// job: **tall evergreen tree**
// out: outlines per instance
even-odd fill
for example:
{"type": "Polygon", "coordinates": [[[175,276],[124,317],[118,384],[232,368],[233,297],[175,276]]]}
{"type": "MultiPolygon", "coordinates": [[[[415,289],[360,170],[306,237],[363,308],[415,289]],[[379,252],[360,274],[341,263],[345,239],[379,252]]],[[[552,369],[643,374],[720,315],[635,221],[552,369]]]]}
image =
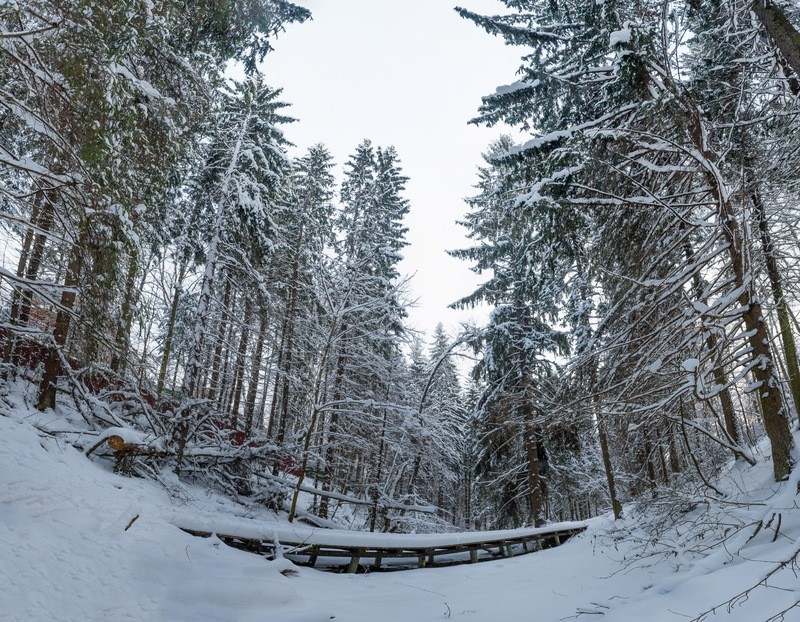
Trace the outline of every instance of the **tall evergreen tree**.
{"type": "MultiPolygon", "coordinates": [[[[719,134],[691,88],[683,82],[675,62],[683,57],[680,32],[671,32],[657,10],[645,11],[640,3],[615,2],[599,5],[505,2],[515,13],[504,17],[484,18],[462,10],[462,14],[513,44],[530,48],[519,82],[485,99],[479,120],[489,123],[505,120],[538,133],[532,140],[510,150],[506,158],[515,165],[517,221],[524,222],[529,212],[536,213],[537,226],[546,227],[548,212],[565,233],[589,215],[595,228],[597,273],[608,306],[594,339],[602,338],[607,356],[593,391],[602,391],[619,417],[639,413],[632,426],[642,426],[641,412],[676,418],[678,400],[690,389],[663,373],[645,377],[653,362],[671,359],[673,365],[699,372],[702,385],[724,365],[742,367],[753,374],[759,386],[772,388],[759,393],[766,430],[772,444],[776,479],[784,478],[792,464],[786,414],[766,323],[753,284],[754,276],[737,220],[736,177],[720,155],[719,134]],[[698,349],[709,347],[706,306],[701,300],[686,309],[680,289],[692,287],[693,278],[719,273],[721,260],[732,281],[704,290],[717,299],[716,319],[740,311],[740,323],[724,323],[724,343],[702,355],[701,369],[691,364],[698,349]],[[752,353],[748,360],[722,360],[720,347],[736,350],[744,340],[752,353]],[[692,237],[702,240],[696,261],[686,266],[685,243],[692,237]],[[685,334],[686,316],[696,315],[691,339],[685,334]]],[[[639,460],[654,485],[654,429],[659,427],[653,418],[641,430],[644,451],[639,460]]],[[[547,270],[556,274],[570,263],[568,252],[554,255],[567,261],[547,270]]],[[[698,405],[711,408],[709,397],[697,388],[698,405]]],[[[720,441],[741,456],[747,452],[724,438],[720,441]]],[[[536,246],[544,252],[551,238],[543,236],[536,246]]],[[[594,359],[594,347],[583,352],[594,359]]]]}

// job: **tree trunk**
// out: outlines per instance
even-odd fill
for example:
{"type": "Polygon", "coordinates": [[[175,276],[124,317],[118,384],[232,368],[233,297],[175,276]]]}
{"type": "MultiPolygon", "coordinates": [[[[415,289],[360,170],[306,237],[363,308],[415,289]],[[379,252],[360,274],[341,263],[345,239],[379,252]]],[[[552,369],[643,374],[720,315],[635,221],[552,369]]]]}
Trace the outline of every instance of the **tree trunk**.
{"type": "Polygon", "coordinates": [[[225,339],[228,329],[227,313],[231,305],[232,287],[231,279],[227,279],[225,285],[225,289],[223,297],[223,307],[221,311],[217,333],[217,337],[211,364],[212,370],[206,394],[206,398],[213,402],[216,398],[219,386],[222,363],[222,352],[226,339],[225,339]]]}
{"type": "Polygon", "coordinates": [[[771,239],[765,206],[758,193],[754,192],[751,197],[758,223],[767,272],[776,309],[780,334],[788,372],[789,386],[795,408],[795,414],[800,422],[800,365],[798,365],[797,349],[792,329],[790,314],[783,288],[783,284],[774,246],[771,239]]]}
{"type": "MultiPolygon", "coordinates": [[[[47,201],[47,197],[40,193],[36,195],[32,208],[29,224],[22,242],[16,275],[24,278],[35,234],[34,228],[38,226],[41,200],[47,201]]],[[[12,300],[9,317],[9,324],[18,326],[22,295],[24,290],[19,286],[14,285],[13,289],[12,300]]],[[[8,332],[3,355],[3,362],[7,363],[11,361],[15,340],[14,336],[12,332],[8,332]]]]}
{"type": "Polygon", "coordinates": [[[281,404],[280,412],[281,411],[276,442],[280,445],[284,442],[286,433],[289,426],[289,416],[290,394],[293,351],[293,344],[295,323],[293,318],[288,318],[287,333],[285,343],[285,349],[283,353],[283,365],[281,371],[281,383],[282,387],[280,404],[281,404]]]}
{"type": "Polygon", "coordinates": [[[669,462],[670,468],[673,474],[678,474],[682,472],[681,462],[677,452],[677,446],[675,442],[675,434],[671,426],[667,426],[664,432],[668,439],[669,457],[669,462]]]}
{"type": "Polygon", "coordinates": [[[272,398],[270,409],[270,419],[268,427],[268,435],[271,440],[277,432],[276,426],[280,427],[280,420],[279,416],[280,408],[280,403],[279,396],[282,385],[282,374],[285,348],[287,319],[285,316],[282,324],[278,354],[272,398]]]}
{"type": "Polygon", "coordinates": [[[160,398],[164,388],[169,361],[171,353],[178,308],[179,305],[183,279],[185,275],[187,264],[182,262],[179,269],[172,300],[170,310],[162,360],[158,378],[156,394],[160,398]]]}
{"type": "MultiPolygon", "coordinates": [[[[263,353],[263,346],[266,338],[267,322],[267,313],[262,309],[260,313],[260,320],[257,340],[251,366],[251,371],[245,403],[244,415],[245,427],[244,431],[245,436],[249,438],[252,433],[256,398],[260,376],[263,353]]],[[[264,394],[266,394],[267,388],[265,385],[264,390],[264,394]]]]}
{"type": "Polygon", "coordinates": [[[771,443],[775,481],[781,481],[790,475],[793,464],[791,453],[793,443],[786,410],[780,390],[780,381],[775,372],[775,367],[770,348],[771,339],[761,306],[753,292],[752,276],[745,271],[745,255],[738,223],[735,219],[729,202],[721,200],[721,218],[735,278],[735,284],[742,292],[738,299],[739,303],[744,310],[744,322],[749,334],[749,344],[752,350],[754,360],[759,362],[751,370],[759,386],[756,392],[761,404],[765,429],[771,443]]]}
{"type": "Polygon", "coordinates": [[[781,9],[769,0],[756,0],[751,7],[763,26],[768,36],[774,43],[796,75],[796,77],[800,77],[800,34],[785,16],[781,9]]]}
{"type": "Polygon", "coordinates": [[[44,362],[44,369],[38,392],[37,409],[41,411],[55,407],[56,401],[57,380],[62,367],[61,356],[61,349],[66,343],[71,321],[71,315],[77,296],[77,290],[83,265],[83,248],[88,236],[88,229],[84,227],[77,243],[72,247],[64,281],[64,289],[62,293],[53,333],[53,345],[48,349],[44,362]]]}
{"type": "MultiPolygon", "coordinates": [[[[39,225],[40,233],[36,236],[32,252],[29,259],[27,267],[25,271],[25,278],[29,280],[37,280],[43,258],[47,239],[47,232],[52,227],[54,214],[52,203],[47,200],[39,225]]],[[[23,293],[20,308],[18,324],[25,327],[29,322],[32,305],[32,301],[34,293],[32,289],[26,289],[23,293]]]]}
{"type": "Polygon", "coordinates": [[[380,497],[378,487],[380,485],[383,475],[383,467],[385,447],[386,428],[387,420],[387,412],[384,408],[382,411],[383,415],[378,454],[376,480],[373,484],[373,488],[372,492],[373,498],[373,504],[371,510],[370,527],[370,531],[374,532],[376,530],[378,514],[378,507],[380,497]]]}
{"type": "MultiPolygon", "coordinates": [[[[608,441],[605,418],[602,412],[601,399],[598,390],[598,369],[599,361],[596,355],[592,355],[588,362],[588,388],[592,393],[591,401],[593,418],[597,426],[597,433],[608,491],[615,521],[622,517],[622,507],[617,495],[614,471],[608,441]]],[[[590,282],[584,267],[581,244],[577,237],[573,235],[573,245],[576,250],[576,271],[580,284],[579,288],[581,297],[585,304],[585,309],[578,322],[585,331],[591,331],[591,324],[589,316],[589,304],[591,300],[590,282]]]]}
{"type": "MultiPolygon", "coordinates": [[[[53,225],[54,209],[51,201],[47,200],[38,225],[39,232],[35,237],[32,250],[27,262],[24,275],[27,280],[32,281],[37,279],[46,247],[47,233],[53,225]]],[[[30,288],[24,288],[20,296],[18,312],[15,324],[22,327],[28,326],[33,302],[34,291],[30,288]]],[[[15,367],[20,365],[20,341],[15,338],[11,351],[11,360],[15,367]]]]}
{"type": "Polygon", "coordinates": [[[240,404],[245,372],[245,360],[249,343],[250,328],[250,324],[252,317],[252,302],[250,298],[246,296],[242,330],[239,343],[235,365],[235,370],[233,392],[234,392],[231,410],[231,428],[236,429],[238,425],[240,404]]]}
{"type": "Polygon", "coordinates": [[[780,380],[777,376],[770,346],[771,339],[761,305],[754,293],[753,276],[749,269],[744,241],[730,198],[730,193],[716,165],[717,158],[707,145],[702,119],[697,108],[693,105],[686,110],[690,126],[690,131],[696,150],[703,159],[700,163],[716,203],[719,222],[725,239],[736,288],[741,292],[737,300],[743,311],[743,319],[749,336],[748,342],[752,351],[753,360],[757,362],[751,370],[758,385],[756,393],[761,405],[764,427],[771,444],[774,474],[776,481],[783,481],[790,473],[793,465],[792,452],[793,442],[790,430],[788,416],[780,390],[780,380]]]}
{"type": "Polygon", "coordinates": [[[132,326],[136,296],[136,279],[139,269],[139,258],[138,251],[134,249],[131,253],[126,280],[124,297],[115,337],[115,347],[110,366],[112,370],[121,374],[125,373],[129,352],[130,334],[132,326]]]}
{"type": "Polygon", "coordinates": [[[292,380],[291,376],[292,370],[294,327],[294,321],[290,321],[289,326],[289,332],[286,342],[286,350],[284,360],[284,365],[282,372],[281,410],[278,437],[279,444],[284,441],[286,431],[289,421],[290,389],[292,380]]]}
{"type": "MultiPolygon", "coordinates": [[[[653,460],[653,444],[647,437],[644,442],[643,451],[643,465],[645,469],[653,498],[657,497],[657,479],[655,467],[653,460]]],[[[649,430],[643,429],[645,435],[649,436],[649,430]]]]}
{"type": "MultiPolygon", "coordinates": [[[[718,393],[723,413],[723,419],[726,432],[731,442],[737,446],[740,442],[740,437],[736,414],[730,394],[729,382],[722,364],[713,366],[712,373],[716,386],[723,387],[718,393]]],[[[703,294],[703,286],[699,275],[696,271],[692,278],[695,295],[700,302],[706,303],[703,294]]],[[[706,340],[706,347],[712,355],[717,351],[718,344],[715,334],[709,330],[706,340]]],[[[690,266],[695,263],[695,253],[688,238],[684,244],[684,252],[690,266]]],[[[734,458],[738,459],[741,454],[734,451],[734,458]]]]}
{"type": "MultiPolygon", "coordinates": [[[[380,496],[378,487],[381,485],[383,477],[383,471],[384,455],[386,443],[386,433],[388,414],[385,408],[382,411],[382,419],[380,441],[378,451],[377,472],[375,480],[373,483],[373,502],[371,520],[370,531],[374,532],[376,528],[378,515],[378,508],[380,496]]],[[[392,384],[391,379],[387,384],[384,400],[388,402],[391,392],[392,384]]],[[[394,370],[393,365],[389,372],[390,378],[394,370]]]]}
{"type": "Polygon", "coordinates": [[[622,515],[622,506],[618,499],[612,461],[610,453],[604,417],[596,405],[596,411],[598,435],[599,444],[601,449],[601,455],[604,467],[609,495],[615,520],[618,520],[622,515]]]}
{"type": "MultiPolygon", "coordinates": [[[[327,447],[325,452],[323,482],[323,487],[327,489],[331,486],[334,478],[335,448],[335,444],[338,427],[338,416],[337,407],[334,407],[329,418],[328,432],[328,436],[326,440],[327,447]]],[[[340,401],[342,396],[341,391],[342,378],[344,377],[345,355],[341,353],[337,361],[333,392],[332,398],[334,402],[340,401]]],[[[328,503],[327,499],[322,499],[320,503],[320,517],[327,518],[328,503]]]]}
{"type": "MultiPolygon", "coordinates": [[[[309,460],[309,452],[311,440],[318,425],[324,426],[324,414],[320,406],[320,399],[323,394],[323,379],[327,377],[328,360],[331,354],[335,337],[338,333],[337,321],[335,319],[319,361],[314,386],[310,422],[306,432],[302,461],[300,471],[292,498],[288,519],[291,523],[296,515],[298,499],[302,484],[306,476],[309,460]]],[[[327,498],[323,497],[320,503],[320,516],[327,519],[327,498]]],[[[327,472],[328,464],[326,463],[325,467],[327,472]]],[[[327,386],[324,391],[327,392],[327,386]]]]}
{"type": "Polygon", "coordinates": [[[539,446],[535,424],[535,416],[531,396],[523,395],[523,406],[524,438],[527,462],[527,474],[528,494],[531,514],[530,518],[536,528],[546,523],[544,513],[544,497],[542,493],[542,482],[539,463],[539,446]]]}

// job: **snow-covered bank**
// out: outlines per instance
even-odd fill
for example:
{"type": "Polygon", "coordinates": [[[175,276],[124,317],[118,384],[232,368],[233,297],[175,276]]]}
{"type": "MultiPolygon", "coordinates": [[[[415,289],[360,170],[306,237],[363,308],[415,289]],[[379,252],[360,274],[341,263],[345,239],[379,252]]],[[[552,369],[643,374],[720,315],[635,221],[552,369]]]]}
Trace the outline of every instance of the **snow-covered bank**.
{"type": "MultiPolygon", "coordinates": [[[[781,486],[770,483],[770,464],[736,472],[739,485],[764,483],[744,499],[752,505],[732,507],[731,526],[776,517],[754,536],[756,524],[729,533],[726,546],[717,546],[701,557],[690,549],[698,538],[658,542],[658,549],[631,540],[616,540],[609,520],[594,520],[588,532],[560,547],[535,554],[481,564],[381,574],[337,575],[293,566],[285,560],[273,561],[229,548],[217,540],[190,537],[170,523],[178,515],[196,514],[224,521],[249,519],[276,521],[271,512],[244,507],[208,491],[173,482],[173,495],[159,484],[115,475],[104,460],[90,460],[62,440],[39,432],[30,422],[47,423],[40,415],[18,409],[0,416],[0,621],[175,620],[262,621],[418,621],[454,619],[552,622],[564,619],[598,619],[622,622],[689,620],[754,585],[795,552],[800,532],[794,480],[781,486]],[[659,555],[645,559],[638,557],[642,551],[659,555]]],[[[763,621],[800,599],[800,586],[790,563],[767,580],[772,588],[760,587],[728,609],[725,605],[706,620],[763,621]]],[[[785,620],[800,620],[800,609],[788,611],[785,620]]],[[[709,540],[719,530],[709,528],[709,540]]]]}

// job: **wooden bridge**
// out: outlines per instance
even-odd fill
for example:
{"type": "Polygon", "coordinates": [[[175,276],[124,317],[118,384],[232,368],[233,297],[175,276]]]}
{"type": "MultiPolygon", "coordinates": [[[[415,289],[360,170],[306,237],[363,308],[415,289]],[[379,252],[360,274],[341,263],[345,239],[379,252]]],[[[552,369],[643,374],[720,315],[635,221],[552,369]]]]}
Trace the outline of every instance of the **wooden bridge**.
{"type": "Polygon", "coordinates": [[[561,523],[540,528],[445,534],[385,534],[323,529],[293,528],[282,525],[269,533],[260,528],[256,534],[252,527],[236,529],[234,525],[227,525],[221,529],[209,529],[175,520],[176,525],[189,534],[200,537],[215,536],[230,546],[272,558],[283,556],[299,565],[324,568],[352,573],[360,571],[380,571],[445,566],[511,557],[558,546],[573,536],[584,531],[588,525],[581,522],[561,523]]]}

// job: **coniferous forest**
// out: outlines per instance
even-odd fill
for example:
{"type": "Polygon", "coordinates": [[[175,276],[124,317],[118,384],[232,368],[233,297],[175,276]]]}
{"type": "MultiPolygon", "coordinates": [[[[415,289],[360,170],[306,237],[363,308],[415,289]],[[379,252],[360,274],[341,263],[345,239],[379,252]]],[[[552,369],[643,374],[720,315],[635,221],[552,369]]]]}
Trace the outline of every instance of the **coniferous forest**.
{"type": "Polygon", "coordinates": [[[173,475],[323,528],[342,520],[355,529],[384,532],[436,532],[510,528],[592,517],[640,505],[678,508],[725,497],[715,478],[732,460],[746,468],[769,459],[776,483],[790,478],[796,455],[791,432],[800,419],[800,364],[797,351],[800,236],[800,16],[797,6],[770,0],[597,0],[504,0],[505,14],[490,17],[459,8],[465,28],[479,28],[519,49],[520,69],[480,103],[472,123],[514,129],[488,146],[461,221],[472,243],[451,253],[480,275],[482,285],[452,303],[455,308],[488,307],[486,323],[422,335],[406,326],[414,282],[400,272],[409,206],[401,152],[355,135],[349,160],[337,164],[323,142],[290,158],[293,121],[281,91],[262,68],[278,34],[311,19],[310,11],[287,0],[0,0],[0,225],[5,242],[0,270],[0,347],[4,391],[20,386],[30,406],[66,420],[67,409],[87,433],[62,437],[96,459],[110,433],[120,437],[116,470],[171,487],[173,475]],[[460,353],[473,357],[465,374],[460,353]]]}

